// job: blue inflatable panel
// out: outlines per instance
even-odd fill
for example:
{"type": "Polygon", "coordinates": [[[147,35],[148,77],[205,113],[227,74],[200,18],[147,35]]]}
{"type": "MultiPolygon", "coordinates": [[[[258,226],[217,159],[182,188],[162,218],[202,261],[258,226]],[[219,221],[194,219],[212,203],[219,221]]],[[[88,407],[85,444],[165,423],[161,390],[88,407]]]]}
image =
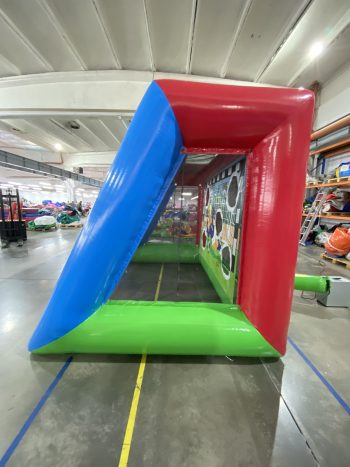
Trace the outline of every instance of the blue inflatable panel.
{"type": "Polygon", "coordinates": [[[29,343],[29,350],[31,351],[47,344],[67,333],[85,320],[106,301],[116,286],[152,222],[164,200],[168,196],[175,177],[183,162],[185,156],[181,155],[182,139],[180,130],[171,107],[163,92],[154,81],[147,91],[133,119],[94,206],[83,229],[78,237],[43,316],[29,343]]]}

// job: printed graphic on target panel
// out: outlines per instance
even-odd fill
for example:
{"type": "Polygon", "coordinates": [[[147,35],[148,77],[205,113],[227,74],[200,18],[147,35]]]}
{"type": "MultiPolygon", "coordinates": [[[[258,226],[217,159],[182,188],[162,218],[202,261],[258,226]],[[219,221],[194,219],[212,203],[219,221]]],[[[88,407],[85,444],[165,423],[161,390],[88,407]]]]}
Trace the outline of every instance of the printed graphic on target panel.
{"type": "Polygon", "coordinates": [[[233,165],[222,171],[215,177],[209,181],[205,189],[201,241],[201,252],[202,258],[212,270],[214,275],[227,299],[231,303],[235,302],[236,294],[236,289],[238,278],[238,265],[240,232],[242,224],[242,220],[245,180],[245,158],[242,158],[233,165]]]}

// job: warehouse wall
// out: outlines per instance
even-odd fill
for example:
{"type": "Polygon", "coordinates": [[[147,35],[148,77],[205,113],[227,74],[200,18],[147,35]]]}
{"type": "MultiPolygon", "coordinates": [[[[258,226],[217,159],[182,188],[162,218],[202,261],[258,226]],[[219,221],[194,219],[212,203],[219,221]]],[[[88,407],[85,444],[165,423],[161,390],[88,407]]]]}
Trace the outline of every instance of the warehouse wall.
{"type": "MultiPolygon", "coordinates": [[[[320,94],[314,127],[315,130],[321,128],[330,123],[350,113],[350,89],[349,85],[350,81],[350,61],[348,64],[337,71],[332,78],[327,81],[322,87],[320,94]]],[[[325,175],[330,178],[335,176],[335,169],[343,162],[350,162],[350,153],[342,154],[341,155],[326,159],[323,167],[320,163],[316,171],[311,172],[317,176],[325,175]]],[[[312,164],[310,164],[309,171],[311,168],[312,164]]]]}
{"type": "Polygon", "coordinates": [[[339,118],[350,113],[350,89],[349,85],[350,81],[350,61],[348,64],[337,71],[336,74],[323,85],[321,90],[319,104],[314,125],[314,130],[321,128],[339,118]]]}

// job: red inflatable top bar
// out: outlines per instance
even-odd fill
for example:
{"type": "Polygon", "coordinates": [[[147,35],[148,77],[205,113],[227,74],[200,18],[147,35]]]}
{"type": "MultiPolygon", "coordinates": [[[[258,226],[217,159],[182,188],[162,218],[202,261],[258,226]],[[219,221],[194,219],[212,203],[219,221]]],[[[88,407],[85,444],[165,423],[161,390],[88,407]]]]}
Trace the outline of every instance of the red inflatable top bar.
{"type": "Polygon", "coordinates": [[[181,130],[185,147],[191,152],[207,151],[226,152],[219,149],[240,150],[247,150],[254,147],[265,137],[293,113],[296,108],[300,108],[301,101],[313,101],[313,93],[307,90],[265,87],[224,85],[202,83],[173,80],[161,80],[156,81],[167,97],[173,109],[181,130]]]}

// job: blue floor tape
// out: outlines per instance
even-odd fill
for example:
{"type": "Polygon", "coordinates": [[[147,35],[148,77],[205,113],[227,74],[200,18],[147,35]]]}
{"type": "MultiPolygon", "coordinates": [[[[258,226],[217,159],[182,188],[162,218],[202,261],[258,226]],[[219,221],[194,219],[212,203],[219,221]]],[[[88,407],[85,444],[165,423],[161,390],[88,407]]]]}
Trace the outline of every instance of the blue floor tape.
{"type": "Polygon", "coordinates": [[[0,460],[0,467],[5,466],[28,430],[43,406],[63,376],[73,359],[73,357],[69,357],[64,364],[52,382],[49,386],[36,406],[25,422],[20,430],[3,456],[0,460]]]}
{"type": "Polygon", "coordinates": [[[339,394],[335,389],[308,358],[289,336],[288,341],[311,369],[326,387],[333,396],[350,416],[350,407],[347,403],[339,394]]]}

